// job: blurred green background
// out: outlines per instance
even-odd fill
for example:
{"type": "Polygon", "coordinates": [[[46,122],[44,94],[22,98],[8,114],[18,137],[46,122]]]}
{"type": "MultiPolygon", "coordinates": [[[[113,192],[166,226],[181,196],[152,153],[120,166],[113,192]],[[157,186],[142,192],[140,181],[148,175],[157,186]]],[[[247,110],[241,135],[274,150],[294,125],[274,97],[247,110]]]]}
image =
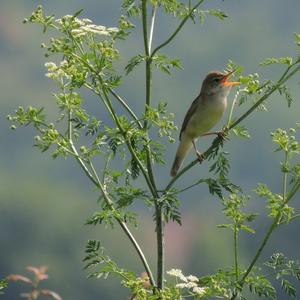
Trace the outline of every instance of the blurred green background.
{"type": "MultiPolygon", "coordinates": [[[[124,268],[131,268],[140,274],[143,270],[130,244],[119,231],[84,225],[85,221],[97,207],[97,192],[72,159],[62,159],[52,160],[48,153],[42,154],[32,147],[34,132],[31,128],[22,128],[12,133],[5,117],[20,105],[32,105],[47,107],[50,117],[55,114],[55,106],[51,94],[55,86],[45,76],[43,53],[39,46],[47,38],[36,25],[22,25],[23,18],[29,16],[38,4],[42,4],[47,14],[54,14],[58,17],[84,9],[83,15],[102,25],[116,26],[120,11],[120,0],[21,1],[17,0],[1,0],[0,5],[0,88],[1,94],[0,177],[1,181],[0,206],[0,279],[11,273],[23,273],[27,265],[48,265],[50,276],[47,286],[56,291],[65,299],[127,299],[128,293],[115,279],[101,280],[88,280],[83,269],[84,246],[88,239],[99,239],[115,261],[124,268]]],[[[300,0],[249,1],[241,0],[216,1],[205,1],[203,8],[219,8],[229,13],[229,18],[222,22],[210,16],[203,25],[194,25],[190,21],[174,42],[163,51],[171,56],[182,58],[184,70],[171,76],[155,73],[153,102],[167,101],[179,127],[190,103],[198,93],[203,76],[210,70],[224,69],[229,59],[245,67],[245,73],[258,72],[262,78],[277,79],[283,68],[275,66],[267,68],[259,67],[259,62],[270,56],[287,56],[297,54],[292,34],[300,31],[300,0]]],[[[185,274],[203,275],[214,272],[217,268],[230,265],[233,260],[231,234],[215,226],[224,222],[221,203],[207,193],[207,186],[199,186],[182,195],[183,227],[170,223],[166,230],[167,268],[181,268],[185,274]]],[[[289,128],[299,121],[299,75],[289,83],[295,102],[289,110],[284,100],[276,94],[268,100],[269,113],[261,112],[255,113],[244,122],[253,137],[250,141],[233,139],[225,145],[225,150],[229,151],[232,164],[230,175],[233,181],[241,185],[245,192],[251,194],[257,182],[265,182],[276,192],[280,192],[280,156],[274,152],[269,132],[279,127],[289,128]]],[[[261,262],[271,255],[273,248],[293,258],[300,258],[299,225],[297,221],[276,231],[263,254],[261,262]]],[[[152,212],[139,204],[135,209],[141,213],[139,229],[134,230],[151,263],[155,267],[155,239],[152,212]]],[[[144,96],[143,67],[139,67],[136,72],[127,77],[119,90],[140,113],[144,96]]],[[[247,264],[270,222],[266,217],[259,217],[255,227],[257,235],[241,234],[241,262],[247,264]]],[[[137,28],[128,40],[119,44],[122,56],[120,65],[125,66],[127,60],[142,49],[141,29],[136,19],[137,28]]],[[[178,21],[171,18],[165,18],[159,13],[155,31],[154,44],[159,43],[173,31],[178,21]]],[[[168,145],[167,154],[167,164],[155,170],[162,187],[169,181],[169,169],[176,147],[168,145]]],[[[207,166],[194,168],[178,182],[177,187],[184,186],[200,173],[206,178],[207,166]]],[[[2,299],[19,299],[18,293],[25,287],[12,282],[2,299]]],[[[263,200],[255,198],[248,205],[256,212],[265,213],[263,200]]],[[[199,148],[203,150],[212,142],[210,138],[199,141],[199,148]]],[[[296,196],[293,205],[300,207],[296,196]]],[[[281,295],[279,299],[288,299],[281,295]]]]}

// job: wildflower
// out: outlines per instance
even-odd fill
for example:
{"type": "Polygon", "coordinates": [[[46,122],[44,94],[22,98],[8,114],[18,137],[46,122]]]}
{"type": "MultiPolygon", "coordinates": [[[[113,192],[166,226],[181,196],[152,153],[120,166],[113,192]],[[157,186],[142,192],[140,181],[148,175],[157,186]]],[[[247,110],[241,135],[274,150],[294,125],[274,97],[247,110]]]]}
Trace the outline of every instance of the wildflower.
{"type": "Polygon", "coordinates": [[[193,275],[190,275],[186,277],[188,281],[194,282],[198,282],[199,281],[197,277],[193,275]]]}
{"type": "Polygon", "coordinates": [[[49,71],[53,71],[57,70],[57,67],[55,63],[53,62],[47,62],[46,61],[45,66],[49,71]]]}
{"type": "Polygon", "coordinates": [[[206,292],[207,288],[205,287],[201,287],[195,286],[197,287],[194,287],[192,291],[196,294],[200,296],[203,296],[206,292]]]}
{"type": "Polygon", "coordinates": [[[172,269],[169,271],[167,271],[167,274],[171,276],[177,277],[178,278],[182,281],[186,282],[188,281],[186,277],[185,277],[180,269],[172,269]]]}
{"type": "Polygon", "coordinates": [[[185,283],[180,283],[175,285],[176,288],[182,289],[186,288],[189,289],[197,287],[197,284],[194,282],[189,282],[185,283]]]}

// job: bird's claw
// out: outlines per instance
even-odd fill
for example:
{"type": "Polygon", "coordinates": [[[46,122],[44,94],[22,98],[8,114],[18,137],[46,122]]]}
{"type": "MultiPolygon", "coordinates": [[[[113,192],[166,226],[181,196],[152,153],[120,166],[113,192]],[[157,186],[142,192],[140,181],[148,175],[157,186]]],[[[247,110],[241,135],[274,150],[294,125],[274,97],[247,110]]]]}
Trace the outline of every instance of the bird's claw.
{"type": "Polygon", "coordinates": [[[217,132],[217,136],[222,140],[228,140],[228,133],[224,130],[217,132]]]}
{"type": "Polygon", "coordinates": [[[196,153],[198,160],[200,164],[203,162],[205,158],[203,154],[197,151],[196,153]]]}

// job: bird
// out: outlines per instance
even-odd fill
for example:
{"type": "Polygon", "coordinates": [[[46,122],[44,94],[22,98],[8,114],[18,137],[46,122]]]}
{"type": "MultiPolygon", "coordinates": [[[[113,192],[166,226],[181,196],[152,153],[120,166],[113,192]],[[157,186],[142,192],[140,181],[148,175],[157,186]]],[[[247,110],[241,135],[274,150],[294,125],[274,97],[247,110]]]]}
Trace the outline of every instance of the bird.
{"type": "Polygon", "coordinates": [[[207,132],[214,127],[222,117],[227,106],[227,98],[232,86],[239,85],[240,82],[228,80],[235,71],[234,69],[233,71],[225,73],[218,71],[213,71],[207,74],[204,80],[199,94],[192,103],[186,114],[181,127],[179,138],[179,145],[177,149],[175,157],[170,173],[172,177],[176,176],[185,158],[193,146],[200,162],[203,160],[203,156],[197,149],[195,143],[199,137],[203,135],[218,134],[217,132],[209,133],[207,132]]]}

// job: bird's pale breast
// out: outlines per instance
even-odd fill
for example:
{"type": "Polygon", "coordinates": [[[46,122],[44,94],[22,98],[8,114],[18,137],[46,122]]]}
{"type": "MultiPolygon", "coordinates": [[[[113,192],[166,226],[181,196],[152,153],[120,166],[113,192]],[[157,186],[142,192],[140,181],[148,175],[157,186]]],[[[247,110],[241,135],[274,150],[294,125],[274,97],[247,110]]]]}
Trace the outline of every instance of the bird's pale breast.
{"type": "Polygon", "coordinates": [[[215,126],[222,117],[227,105],[227,101],[226,97],[220,97],[216,98],[212,97],[211,98],[201,102],[198,106],[196,111],[191,117],[187,125],[185,132],[187,134],[192,138],[196,138],[205,133],[206,133],[215,126]]]}

